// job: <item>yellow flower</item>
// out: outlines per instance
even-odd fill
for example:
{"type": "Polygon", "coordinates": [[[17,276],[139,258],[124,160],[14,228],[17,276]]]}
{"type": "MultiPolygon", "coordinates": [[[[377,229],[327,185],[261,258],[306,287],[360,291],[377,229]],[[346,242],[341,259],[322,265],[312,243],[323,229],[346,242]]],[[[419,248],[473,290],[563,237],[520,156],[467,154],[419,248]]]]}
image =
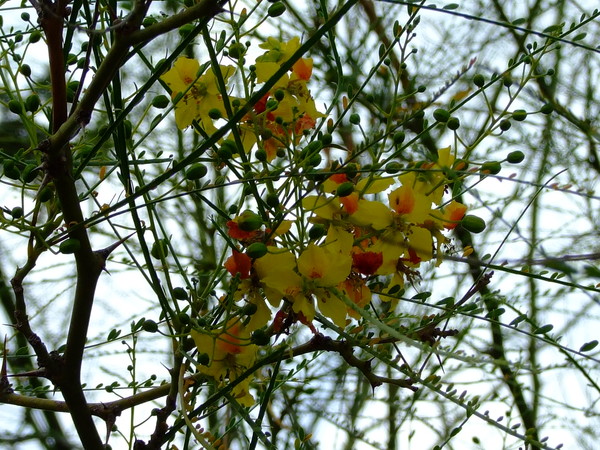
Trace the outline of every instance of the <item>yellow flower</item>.
{"type": "MultiPolygon", "coordinates": [[[[208,114],[210,110],[217,109],[222,115],[226,114],[214,70],[210,70],[198,77],[200,67],[197,60],[186,58],[178,58],[171,69],[160,77],[168,85],[172,92],[172,96],[175,101],[175,117],[178,128],[183,129],[192,124],[194,120],[200,121],[202,126],[208,133],[217,130],[208,114]]],[[[219,66],[220,73],[226,83],[233,74],[235,70],[233,66],[219,66]]]]}
{"type": "MultiPolygon", "coordinates": [[[[209,358],[209,365],[198,365],[198,371],[212,377],[216,380],[222,382],[226,380],[233,381],[254,364],[256,358],[257,346],[250,343],[250,333],[237,318],[232,318],[225,324],[221,330],[215,330],[209,333],[201,333],[195,330],[190,332],[200,354],[207,354],[209,358]]],[[[255,401],[249,390],[250,380],[249,376],[233,388],[232,393],[238,402],[244,406],[251,406],[255,401]]]]}

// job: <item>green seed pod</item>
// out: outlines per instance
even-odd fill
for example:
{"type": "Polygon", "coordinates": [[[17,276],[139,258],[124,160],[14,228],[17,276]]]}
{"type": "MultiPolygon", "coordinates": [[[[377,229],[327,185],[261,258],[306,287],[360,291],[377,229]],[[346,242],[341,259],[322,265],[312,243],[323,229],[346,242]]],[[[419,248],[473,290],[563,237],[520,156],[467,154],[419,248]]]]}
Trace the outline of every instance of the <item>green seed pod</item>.
{"type": "Polygon", "coordinates": [[[238,217],[237,223],[239,228],[244,231],[253,231],[258,229],[262,226],[263,222],[261,216],[257,214],[250,210],[246,210],[241,213],[238,217]]]}
{"type": "Polygon", "coordinates": [[[512,115],[512,118],[516,121],[524,121],[527,117],[527,113],[525,110],[519,109],[521,110],[515,110],[512,115]]]}
{"type": "Polygon", "coordinates": [[[327,230],[325,226],[321,224],[314,224],[309,230],[309,238],[313,240],[316,240],[327,234],[327,230]]]}
{"type": "Polygon", "coordinates": [[[172,292],[173,297],[178,300],[187,300],[189,297],[188,293],[186,289],[182,287],[175,287],[172,292]]]}
{"type": "Polygon", "coordinates": [[[155,258],[156,259],[161,259],[161,256],[167,257],[169,253],[168,243],[167,239],[158,239],[160,240],[154,242],[151,248],[151,256],[155,258]]]}
{"type": "Polygon", "coordinates": [[[283,14],[286,10],[286,6],[280,1],[277,2],[272,4],[268,9],[268,16],[273,17],[277,17],[283,14]]]}
{"type": "Polygon", "coordinates": [[[214,120],[217,120],[222,118],[222,112],[217,108],[213,108],[208,111],[208,113],[209,117],[214,120]]]}
{"type": "Polygon", "coordinates": [[[208,168],[204,164],[200,163],[195,163],[189,167],[185,173],[185,178],[192,181],[200,179],[204,177],[208,172],[208,168]]]}
{"type": "Polygon", "coordinates": [[[11,112],[15,114],[23,114],[24,110],[23,109],[23,104],[21,103],[17,100],[13,99],[8,102],[8,107],[11,112]]]}
{"type": "Polygon", "coordinates": [[[513,164],[517,164],[523,161],[525,156],[523,152],[519,151],[513,151],[508,154],[506,159],[508,163],[513,164]]]}
{"type": "Polygon", "coordinates": [[[251,336],[251,342],[254,344],[259,346],[263,346],[268,345],[270,341],[270,337],[266,334],[264,330],[260,329],[254,331],[251,336]]]}
{"type": "Polygon", "coordinates": [[[361,121],[360,115],[356,113],[354,113],[350,115],[349,119],[350,123],[357,125],[360,124],[360,119],[361,121]]]}
{"type": "Polygon", "coordinates": [[[497,161],[487,161],[482,164],[480,171],[492,174],[498,174],[501,170],[501,163],[497,161]]]}
{"type": "Polygon", "coordinates": [[[268,251],[267,247],[264,243],[260,242],[254,242],[247,247],[246,252],[246,253],[250,258],[255,259],[260,258],[265,255],[266,255],[268,251]]]}
{"type": "Polygon", "coordinates": [[[460,126],[460,120],[456,117],[450,117],[447,122],[447,127],[451,130],[457,130],[460,126]]]}
{"type": "Polygon", "coordinates": [[[231,58],[238,59],[244,55],[246,51],[246,47],[243,44],[239,43],[232,43],[228,49],[228,53],[231,58]]]}
{"type": "Polygon", "coordinates": [[[481,88],[485,83],[485,78],[480,74],[476,74],[473,78],[473,82],[476,86],[481,88]]]}
{"type": "Polygon", "coordinates": [[[166,108],[169,104],[169,100],[167,96],[163,95],[157,95],[152,101],[152,105],[153,107],[158,109],[162,109],[166,108]]]}
{"type": "Polygon", "coordinates": [[[346,197],[350,195],[354,192],[354,184],[351,182],[346,182],[342,183],[337,187],[336,194],[339,197],[346,197]]]}
{"type": "Polygon", "coordinates": [[[468,231],[475,233],[481,233],[486,228],[486,224],[484,220],[477,216],[473,215],[467,215],[463,217],[461,222],[461,226],[468,231]]]}
{"type": "Polygon", "coordinates": [[[40,106],[41,102],[39,96],[36,94],[32,94],[27,97],[25,101],[25,110],[29,112],[33,112],[37,111],[40,106]]]}
{"type": "Polygon", "coordinates": [[[436,121],[442,123],[446,123],[450,118],[450,114],[447,110],[439,108],[433,112],[433,116],[436,121]]]}
{"type": "Polygon", "coordinates": [[[142,327],[143,330],[152,333],[154,333],[158,331],[158,325],[155,321],[148,319],[143,322],[142,327]]]}
{"type": "Polygon", "coordinates": [[[506,131],[510,129],[512,125],[510,121],[507,119],[503,119],[505,120],[500,121],[499,126],[502,131],[506,131]]]}
{"type": "Polygon", "coordinates": [[[17,207],[12,208],[11,213],[10,211],[11,216],[15,219],[19,219],[19,218],[23,217],[24,212],[22,207],[17,206],[17,207]]]}
{"type": "Polygon", "coordinates": [[[72,254],[76,252],[80,249],[80,245],[81,245],[79,240],[73,238],[69,238],[62,242],[59,246],[59,252],[63,254],[72,254]]]}

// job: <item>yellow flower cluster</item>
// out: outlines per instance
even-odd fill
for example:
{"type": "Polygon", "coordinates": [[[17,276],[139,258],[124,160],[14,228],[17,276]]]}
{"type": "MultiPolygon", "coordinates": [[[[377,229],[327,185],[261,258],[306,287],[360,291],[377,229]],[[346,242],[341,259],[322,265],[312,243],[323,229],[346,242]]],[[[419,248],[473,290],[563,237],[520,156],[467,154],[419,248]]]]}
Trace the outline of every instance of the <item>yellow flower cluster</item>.
{"type": "MultiPolygon", "coordinates": [[[[235,380],[255,362],[257,347],[251,338],[251,333],[268,325],[272,333],[283,333],[295,322],[304,323],[314,331],[313,321],[318,312],[343,330],[371,301],[374,293],[369,286],[376,280],[381,287],[377,292],[385,302],[389,294],[418,278],[421,263],[433,260],[441,262],[441,246],[448,241],[442,231],[454,228],[465,215],[466,207],[453,200],[444,202],[445,189],[449,182],[446,175],[454,166],[454,155],[449,147],[440,149],[437,161],[420,162],[396,177],[382,177],[374,174],[360,175],[359,171],[337,170],[318,186],[314,195],[303,195],[295,226],[290,222],[270,224],[274,230],[263,228],[267,218],[247,210],[227,223],[229,239],[238,243],[224,265],[233,278],[233,302],[246,302],[243,315],[233,313],[214,330],[195,330],[190,333],[202,355],[208,355],[208,363],[199,365],[199,371],[220,380],[235,380]],[[308,233],[308,239],[286,238],[290,230],[305,230],[308,224],[301,221],[310,218],[314,232],[308,233]],[[273,320],[271,312],[280,309],[273,320]],[[388,201],[381,200],[386,192],[388,201]]],[[[272,161],[281,149],[292,150],[299,146],[306,130],[314,128],[318,118],[325,117],[317,109],[307,86],[312,74],[312,59],[301,58],[236,126],[246,151],[255,148],[265,150],[265,161],[272,161]]],[[[219,83],[227,85],[234,75],[235,67],[223,65],[200,73],[199,63],[181,57],[162,78],[172,90],[177,126],[184,129],[195,121],[208,133],[215,129],[214,120],[226,115],[219,83]]],[[[259,84],[268,81],[300,47],[299,37],[284,43],[270,37],[261,47],[267,51],[255,61],[253,80],[259,84]]],[[[234,387],[233,394],[245,406],[253,403],[247,379],[234,387]]]]}

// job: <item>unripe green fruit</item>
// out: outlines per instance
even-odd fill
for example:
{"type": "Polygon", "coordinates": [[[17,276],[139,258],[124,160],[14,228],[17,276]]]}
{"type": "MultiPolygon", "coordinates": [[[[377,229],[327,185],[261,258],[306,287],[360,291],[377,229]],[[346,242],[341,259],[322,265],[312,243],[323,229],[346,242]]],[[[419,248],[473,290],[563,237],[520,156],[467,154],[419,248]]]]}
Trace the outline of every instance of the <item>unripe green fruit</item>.
{"type": "Polygon", "coordinates": [[[361,119],[359,114],[355,113],[353,114],[351,114],[349,118],[350,123],[357,125],[359,124],[361,119]]]}
{"type": "Polygon", "coordinates": [[[523,161],[525,156],[523,152],[519,151],[514,151],[508,154],[506,159],[508,163],[513,164],[517,164],[523,161]]]}
{"type": "Polygon", "coordinates": [[[467,215],[463,217],[461,222],[461,226],[468,231],[475,233],[481,233],[486,228],[486,224],[484,220],[477,216],[473,215],[467,215]]]}
{"type": "Polygon", "coordinates": [[[188,293],[186,289],[181,287],[175,287],[172,292],[174,298],[178,300],[187,300],[188,298],[188,293]]]}
{"type": "Polygon", "coordinates": [[[203,163],[197,163],[190,166],[187,170],[185,174],[185,178],[189,180],[197,180],[202,178],[207,175],[208,169],[203,163]]]}
{"type": "Polygon", "coordinates": [[[450,113],[447,110],[439,108],[434,111],[433,114],[434,119],[438,122],[443,123],[447,122],[450,117],[450,113]]]}
{"type": "Polygon", "coordinates": [[[255,259],[260,258],[268,253],[268,251],[267,247],[264,243],[260,242],[254,242],[247,247],[246,252],[246,253],[250,258],[255,259]]]}
{"type": "Polygon", "coordinates": [[[278,1],[278,2],[272,4],[268,9],[268,15],[271,17],[277,17],[281,15],[286,11],[286,7],[282,2],[278,1]]]}
{"type": "Polygon", "coordinates": [[[158,330],[158,325],[155,321],[147,319],[142,325],[142,329],[148,332],[153,333],[157,332],[158,330]]]}
{"type": "Polygon", "coordinates": [[[169,100],[167,96],[163,95],[159,95],[154,98],[152,102],[152,106],[158,109],[162,109],[166,108],[169,104],[169,100]]]}
{"type": "Polygon", "coordinates": [[[261,216],[249,210],[245,210],[247,211],[242,212],[238,218],[237,223],[239,228],[244,231],[253,231],[259,229],[262,225],[263,222],[261,216]]]}
{"type": "Polygon", "coordinates": [[[350,195],[354,192],[354,184],[351,182],[346,182],[342,183],[337,187],[336,194],[339,197],[346,197],[350,195]]]}
{"type": "Polygon", "coordinates": [[[73,238],[69,238],[62,242],[59,246],[59,252],[63,254],[72,254],[76,252],[80,249],[80,245],[81,245],[79,240],[73,238]]]}
{"type": "Polygon", "coordinates": [[[524,121],[527,117],[527,113],[525,110],[519,109],[521,110],[515,110],[512,115],[512,118],[516,121],[524,121]]]}
{"type": "Polygon", "coordinates": [[[498,174],[501,170],[501,163],[496,161],[487,161],[482,164],[481,169],[482,172],[487,172],[491,174],[498,174]]]}

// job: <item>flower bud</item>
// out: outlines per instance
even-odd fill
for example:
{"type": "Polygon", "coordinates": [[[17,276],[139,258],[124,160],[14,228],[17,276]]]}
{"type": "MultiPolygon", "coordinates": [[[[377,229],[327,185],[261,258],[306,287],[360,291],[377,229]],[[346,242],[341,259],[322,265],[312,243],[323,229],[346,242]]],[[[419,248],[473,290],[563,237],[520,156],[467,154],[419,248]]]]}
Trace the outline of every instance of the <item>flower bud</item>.
{"type": "Polygon", "coordinates": [[[350,195],[354,192],[354,184],[351,182],[346,182],[342,183],[337,187],[336,194],[339,197],[346,197],[350,195]]]}
{"type": "Polygon", "coordinates": [[[255,259],[260,258],[265,255],[266,255],[268,251],[267,247],[264,243],[260,242],[254,242],[247,247],[246,252],[246,253],[250,258],[255,259]]]}
{"type": "Polygon", "coordinates": [[[525,156],[523,152],[519,151],[512,151],[514,152],[510,152],[507,156],[506,161],[511,164],[517,164],[523,161],[525,156]]]}
{"type": "Polygon", "coordinates": [[[277,17],[283,14],[286,10],[286,6],[280,1],[274,3],[269,7],[267,12],[269,17],[277,17]]]}
{"type": "Polygon", "coordinates": [[[253,231],[258,229],[263,225],[262,217],[250,210],[246,210],[239,215],[237,219],[237,224],[240,229],[244,231],[253,231]]]}
{"type": "Polygon", "coordinates": [[[486,228],[486,224],[484,220],[477,216],[473,215],[465,215],[461,221],[461,225],[464,229],[473,233],[481,233],[486,228]]]}
{"type": "Polygon", "coordinates": [[[519,109],[520,110],[515,110],[512,114],[512,118],[516,121],[524,121],[527,117],[527,113],[525,110],[519,109]]]}
{"type": "Polygon", "coordinates": [[[442,123],[446,123],[450,117],[450,113],[447,110],[439,108],[433,112],[433,116],[436,121],[442,123]]]}
{"type": "Polygon", "coordinates": [[[189,180],[197,180],[203,178],[208,173],[208,169],[203,163],[197,163],[190,166],[187,170],[185,174],[185,178],[189,180]]]}
{"type": "Polygon", "coordinates": [[[80,241],[76,239],[72,238],[69,238],[62,242],[59,246],[59,252],[63,254],[72,254],[76,252],[80,249],[80,241]]]}

